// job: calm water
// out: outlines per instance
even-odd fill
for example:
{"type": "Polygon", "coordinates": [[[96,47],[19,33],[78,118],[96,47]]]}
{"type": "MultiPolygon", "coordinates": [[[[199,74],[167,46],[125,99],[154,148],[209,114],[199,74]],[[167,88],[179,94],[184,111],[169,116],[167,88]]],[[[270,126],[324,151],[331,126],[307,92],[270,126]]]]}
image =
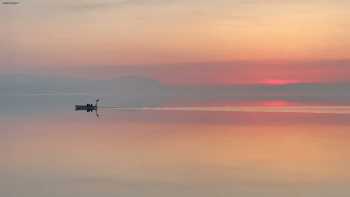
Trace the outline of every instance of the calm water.
{"type": "MultiPolygon", "coordinates": [[[[255,197],[261,196],[278,197],[295,197],[350,196],[350,191],[350,115],[333,113],[302,113],[273,111],[269,113],[261,111],[261,107],[248,112],[213,110],[161,110],[125,111],[105,109],[101,112],[101,118],[97,119],[93,113],[73,112],[73,105],[85,102],[80,96],[67,96],[63,98],[22,99],[17,97],[13,105],[4,106],[0,116],[0,151],[1,155],[0,166],[0,196],[9,197],[45,197],[49,196],[68,197],[84,196],[88,197],[137,196],[232,196],[255,197]],[[21,104],[25,99],[30,105],[21,104]]],[[[12,98],[1,98],[6,101],[12,98]]]]}

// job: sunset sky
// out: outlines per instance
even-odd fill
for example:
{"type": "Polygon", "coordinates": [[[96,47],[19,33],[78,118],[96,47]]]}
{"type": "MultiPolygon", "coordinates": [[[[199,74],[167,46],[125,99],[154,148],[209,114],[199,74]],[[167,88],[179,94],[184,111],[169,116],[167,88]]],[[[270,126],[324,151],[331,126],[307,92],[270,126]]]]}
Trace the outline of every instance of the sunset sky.
{"type": "Polygon", "coordinates": [[[0,0],[0,197],[77,197],[137,196],[148,197],[202,197],[225,196],[254,197],[324,197],[328,196],[343,197],[350,195],[350,0],[0,0]]]}
{"type": "Polygon", "coordinates": [[[209,0],[193,1],[181,0],[59,0],[27,0],[16,6],[0,5],[0,73],[55,73],[63,75],[80,75],[96,78],[109,78],[127,75],[147,77],[171,84],[268,84],[277,85],[295,83],[330,83],[349,82],[350,70],[350,1],[342,0],[219,0],[215,1],[209,0]]]}

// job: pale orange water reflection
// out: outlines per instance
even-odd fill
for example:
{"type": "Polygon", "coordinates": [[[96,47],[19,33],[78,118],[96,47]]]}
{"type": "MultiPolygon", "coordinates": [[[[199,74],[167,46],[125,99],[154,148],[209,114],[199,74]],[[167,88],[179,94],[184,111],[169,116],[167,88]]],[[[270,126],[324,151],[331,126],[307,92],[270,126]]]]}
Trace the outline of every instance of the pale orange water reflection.
{"type": "Polygon", "coordinates": [[[182,112],[126,112],[110,111],[105,113],[101,120],[95,120],[93,116],[74,117],[72,114],[58,118],[52,118],[23,120],[21,124],[1,126],[14,132],[6,136],[11,145],[6,146],[5,160],[0,162],[7,170],[2,179],[7,178],[6,184],[10,183],[2,194],[6,196],[48,196],[54,192],[56,196],[182,196],[316,196],[346,196],[350,194],[347,186],[350,182],[350,173],[348,169],[350,162],[350,124],[346,123],[350,118],[346,115],[326,115],[296,114],[240,113],[182,112]],[[215,123],[206,120],[209,118],[216,119],[215,123]]]}

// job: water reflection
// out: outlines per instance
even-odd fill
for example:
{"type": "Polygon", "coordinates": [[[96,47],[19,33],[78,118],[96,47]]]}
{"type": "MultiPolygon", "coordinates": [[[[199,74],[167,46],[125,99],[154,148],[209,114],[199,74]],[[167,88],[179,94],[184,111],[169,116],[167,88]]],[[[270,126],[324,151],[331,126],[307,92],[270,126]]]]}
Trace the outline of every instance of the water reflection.
{"type": "Polygon", "coordinates": [[[338,196],[346,196],[350,194],[346,186],[350,183],[350,174],[348,170],[350,147],[350,116],[345,115],[282,113],[193,112],[145,111],[105,111],[102,119],[98,120],[92,116],[72,113],[41,117],[24,118],[15,124],[8,122],[1,124],[3,135],[1,155],[5,158],[0,161],[1,182],[5,189],[0,192],[1,196],[49,196],[54,192],[56,196],[221,196],[326,196],[330,194],[338,196]]]}

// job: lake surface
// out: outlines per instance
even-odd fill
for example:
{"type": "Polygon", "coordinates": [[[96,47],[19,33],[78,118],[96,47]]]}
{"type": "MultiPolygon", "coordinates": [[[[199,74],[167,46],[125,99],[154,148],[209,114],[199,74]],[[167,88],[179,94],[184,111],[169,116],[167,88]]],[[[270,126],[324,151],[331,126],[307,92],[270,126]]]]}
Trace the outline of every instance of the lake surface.
{"type": "Polygon", "coordinates": [[[327,113],[310,113],[310,106],[302,106],[303,111],[296,111],[294,106],[249,106],[249,110],[241,111],[247,106],[230,106],[232,110],[210,110],[206,107],[187,108],[188,110],[134,110],[102,109],[98,120],[94,113],[73,112],[73,104],[84,104],[83,96],[66,95],[59,98],[55,95],[39,97],[1,97],[3,101],[13,101],[8,105],[4,105],[0,117],[0,196],[13,197],[45,197],[49,196],[66,197],[82,196],[86,197],[139,196],[201,196],[286,197],[316,197],[331,196],[344,197],[350,195],[350,113],[334,113],[345,109],[326,108],[327,113]]]}

